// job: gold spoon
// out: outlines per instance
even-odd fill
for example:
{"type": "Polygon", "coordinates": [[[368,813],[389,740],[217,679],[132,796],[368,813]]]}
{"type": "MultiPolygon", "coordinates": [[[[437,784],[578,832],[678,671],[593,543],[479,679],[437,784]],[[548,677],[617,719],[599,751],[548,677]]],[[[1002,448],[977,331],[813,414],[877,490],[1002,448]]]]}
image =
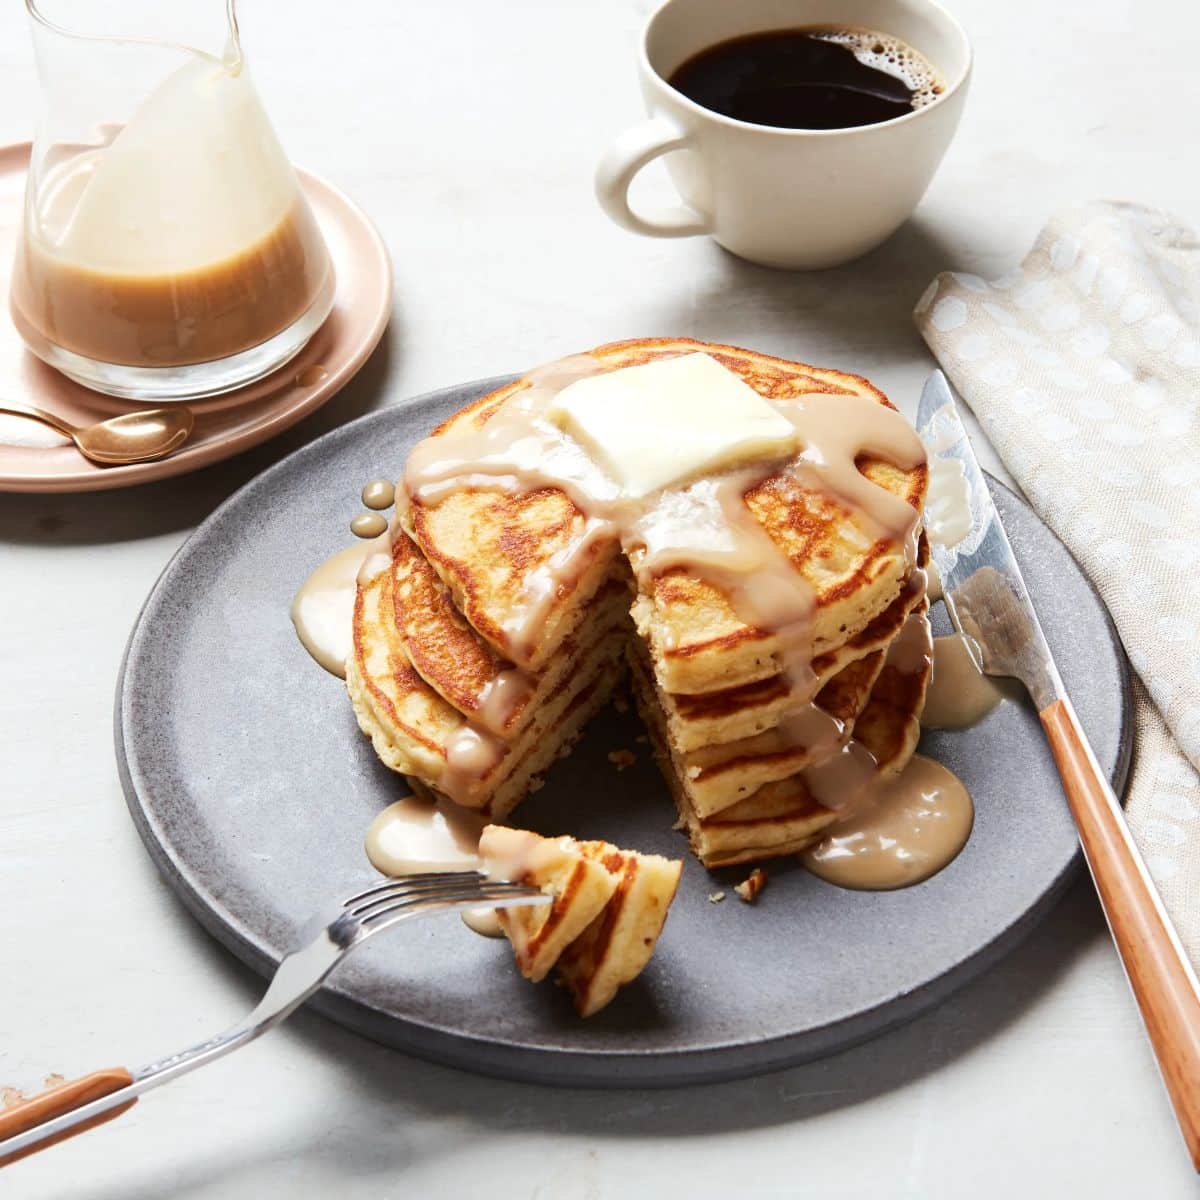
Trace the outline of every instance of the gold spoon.
{"type": "Polygon", "coordinates": [[[101,465],[131,464],[161,458],[178,449],[190,436],[194,427],[194,416],[187,407],[156,408],[127,413],[87,426],[74,426],[59,417],[33,406],[15,402],[0,403],[0,412],[38,420],[70,438],[85,457],[101,465]]]}

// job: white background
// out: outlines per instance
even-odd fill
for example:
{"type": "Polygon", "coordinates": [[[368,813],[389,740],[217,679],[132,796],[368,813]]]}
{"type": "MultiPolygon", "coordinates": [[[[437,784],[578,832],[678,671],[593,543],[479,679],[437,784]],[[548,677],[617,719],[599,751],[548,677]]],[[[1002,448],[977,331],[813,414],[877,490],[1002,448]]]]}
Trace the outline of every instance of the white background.
{"type": "MultiPolygon", "coordinates": [[[[193,924],[156,875],[128,820],[111,753],[111,701],[120,654],[141,600],[186,533],[241,483],[285,452],[357,414],[445,384],[509,370],[619,337],[680,334],[726,341],[867,373],[910,412],[930,362],[908,315],[927,282],[944,267],[995,275],[1015,263],[1055,207],[1096,197],[1140,199],[1200,219],[1195,129],[1200,18],[1191,2],[1106,0],[1070,5],[962,0],[953,6],[976,44],[977,72],[960,133],[915,219],[883,248],[854,266],[818,275],[787,275],[745,265],[703,240],[638,240],[609,225],[591,200],[591,168],[606,139],[641,115],[631,55],[651,0],[460,0],[455,4],[244,0],[246,52],[292,158],[346,188],[378,222],[395,260],[397,304],[387,341],[357,381],[323,411],[271,445],[188,479],[96,497],[0,499],[0,1086],[35,1088],[44,1074],[141,1063],[213,1033],[251,1006],[262,985],[193,924]]],[[[149,1097],[115,1123],[3,1172],[4,1197],[548,1197],[737,1196],[892,1197],[1193,1196],[1197,1190],[1093,898],[1082,884],[1011,958],[934,1013],[882,1040],[816,1065],[742,1083],[678,1092],[569,1093],[485,1080],[407,1059],[302,1013],[265,1041],[149,1097]]],[[[29,137],[37,97],[21,5],[0,8],[0,143],[29,137]]]]}

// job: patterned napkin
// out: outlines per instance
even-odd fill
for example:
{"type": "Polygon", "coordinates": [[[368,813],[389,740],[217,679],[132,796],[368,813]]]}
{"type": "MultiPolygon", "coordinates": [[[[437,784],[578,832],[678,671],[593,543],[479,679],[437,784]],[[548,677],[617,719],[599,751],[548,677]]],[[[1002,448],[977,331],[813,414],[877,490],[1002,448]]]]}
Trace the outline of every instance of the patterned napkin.
{"type": "Polygon", "coordinates": [[[1048,224],[1018,270],[989,282],[970,274],[944,273],[924,293],[914,313],[920,332],[977,417],[1002,460],[1039,514],[1068,546],[1108,605],[1136,672],[1136,749],[1127,807],[1130,825],[1190,954],[1200,961],[1200,593],[1200,237],[1169,214],[1127,203],[1098,203],[1059,215],[1048,224]]]}

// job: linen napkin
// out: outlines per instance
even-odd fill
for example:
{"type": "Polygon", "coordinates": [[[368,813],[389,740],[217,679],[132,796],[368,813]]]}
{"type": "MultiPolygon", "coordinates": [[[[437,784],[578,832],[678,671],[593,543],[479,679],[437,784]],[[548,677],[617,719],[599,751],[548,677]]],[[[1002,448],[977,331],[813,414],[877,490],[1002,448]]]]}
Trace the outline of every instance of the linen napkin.
{"type": "Polygon", "coordinates": [[[915,306],[916,325],[1031,503],[1069,548],[1107,604],[1136,672],[1136,747],[1127,805],[1129,823],[1192,959],[1200,962],[1200,571],[1200,238],[1170,214],[1129,203],[1095,203],[1054,217],[1018,269],[992,281],[961,273],[942,273],[915,306]]]}

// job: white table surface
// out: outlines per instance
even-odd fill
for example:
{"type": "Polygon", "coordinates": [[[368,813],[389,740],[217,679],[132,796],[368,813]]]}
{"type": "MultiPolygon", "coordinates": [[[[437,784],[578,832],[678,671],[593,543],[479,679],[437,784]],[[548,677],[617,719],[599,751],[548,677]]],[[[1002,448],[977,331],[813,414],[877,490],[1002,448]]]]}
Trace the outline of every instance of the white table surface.
{"type": "MultiPolygon", "coordinates": [[[[913,221],[866,261],[827,274],[791,275],[750,267],[702,240],[640,240],[611,227],[591,199],[591,167],[608,137],[640,116],[631,49],[651,0],[462,0],[458,4],[289,2],[245,1],[244,40],[264,98],[293,158],[345,187],[377,221],[394,257],[397,305],[386,342],[356,382],[321,412],[272,444],[190,478],[95,497],[0,497],[0,1086],[35,1089],[44,1074],[144,1062],[214,1032],[249,1008],[261,984],[195,925],[156,874],[127,816],[113,761],[110,709],[120,653],[143,596],[190,529],[247,478],[295,447],[355,415],[444,384],[497,373],[620,337],[675,333],[736,343],[865,372],[910,411],[930,360],[908,317],[924,285],[943,267],[998,273],[1016,261],[1055,206],[1096,197],[1137,198],[1198,218],[1195,134],[1197,7],[1186,0],[1100,0],[1072,6],[961,0],[954,5],[975,43],[978,69],[959,136],[913,221]]],[[[149,1097],[117,1122],[5,1171],[0,1195],[25,1198],[406,1197],[877,1196],[904,1197],[1194,1196],[1196,1187],[1094,899],[1081,883],[1021,949],[942,1007],[895,1034],[816,1065],[729,1085],[662,1093],[557,1091],[492,1081],[406,1059],[303,1012],[267,1040],[149,1097]]],[[[36,101],[32,61],[19,4],[0,7],[0,143],[29,137],[36,101]]]]}

